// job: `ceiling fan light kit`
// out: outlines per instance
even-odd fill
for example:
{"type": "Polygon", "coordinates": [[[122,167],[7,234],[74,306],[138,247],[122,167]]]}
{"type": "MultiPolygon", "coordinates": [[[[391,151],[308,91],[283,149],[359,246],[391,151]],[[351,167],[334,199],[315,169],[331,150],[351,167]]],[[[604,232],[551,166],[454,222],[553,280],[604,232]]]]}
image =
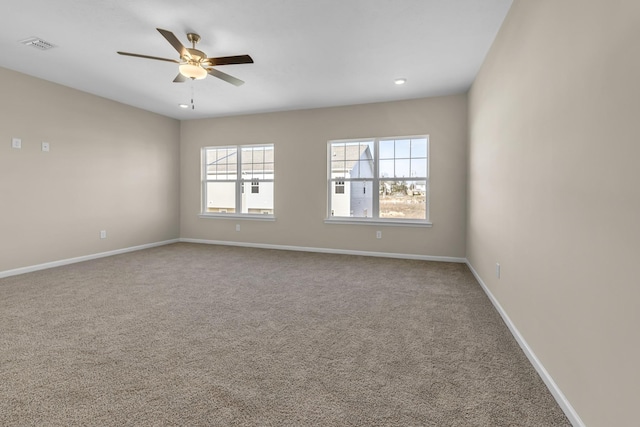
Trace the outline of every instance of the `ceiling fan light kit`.
{"type": "Polygon", "coordinates": [[[200,80],[206,78],[208,73],[206,69],[202,68],[202,66],[198,65],[188,62],[179,65],[179,72],[184,76],[191,79],[200,80]]]}
{"type": "Polygon", "coordinates": [[[179,60],[158,57],[125,52],[117,52],[121,55],[171,62],[178,64],[179,73],[172,82],[181,83],[188,79],[197,80],[205,79],[207,75],[211,75],[236,86],[244,85],[243,81],[213,68],[215,66],[253,63],[253,59],[248,55],[242,55],[210,58],[203,52],[194,47],[200,40],[200,35],[193,33],[188,33],[187,38],[192,44],[191,48],[184,47],[174,34],[170,31],[156,28],[162,35],[174,48],[180,55],[179,60]]]}

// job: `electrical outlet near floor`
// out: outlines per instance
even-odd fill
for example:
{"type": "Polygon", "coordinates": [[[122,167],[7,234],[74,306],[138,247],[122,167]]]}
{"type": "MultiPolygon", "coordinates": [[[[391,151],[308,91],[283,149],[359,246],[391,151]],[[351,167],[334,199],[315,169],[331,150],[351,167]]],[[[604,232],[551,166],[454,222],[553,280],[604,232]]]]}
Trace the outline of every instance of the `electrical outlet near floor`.
{"type": "Polygon", "coordinates": [[[500,278],[501,268],[500,264],[498,263],[496,263],[496,277],[499,279],[500,278]]]}
{"type": "Polygon", "coordinates": [[[240,224],[236,224],[236,231],[239,232],[240,230],[240,224]]]}
{"type": "Polygon", "coordinates": [[[380,231],[376,231],[376,237],[377,239],[381,239],[382,237],[382,232],[380,231]]]}
{"type": "Polygon", "coordinates": [[[100,237],[101,239],[105,239],[107,238],[107,234],[106,230],[101,230],[100,233],[100,237]]]}

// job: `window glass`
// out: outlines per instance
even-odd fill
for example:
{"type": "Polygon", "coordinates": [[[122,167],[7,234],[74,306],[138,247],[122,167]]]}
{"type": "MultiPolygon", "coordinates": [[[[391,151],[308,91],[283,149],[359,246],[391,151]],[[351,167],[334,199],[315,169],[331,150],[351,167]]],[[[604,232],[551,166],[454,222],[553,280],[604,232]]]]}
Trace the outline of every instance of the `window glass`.
{"type": "Polygon", "coordinates": [[[411,139],[411,156],[414,158],[427,158],[427,139],[411,139]]]}
{"type": "Polygon", "coordinates": [[[379,146],[379,155],[380,159],[391,159],[395,158],[395,148],[394,141],[380,141],[379,146]]]}
{"type": "Polygon", "coordinates": [[[380,182],[380,190],[379,213],[380,218],[397,219],[425,219],[426,215],[426,181],[389,181],[385,180],[380,182]]]}
{"type": "Polygon", "coordinates": [[[207,196],[206,205],[206,212],[211,213],[234,213],[236,205],[235,200],[235,182],[210,182],[206,184],[206,192],[207,196]]]}
{"type": "Polygon", "coordinates": [[[225,149],[216,149],[208,150],[206,154],[206,165],[207,179],[216,180],[221,180],[236,179],[237,175],[237,150],[224,148],[225,149]]]}
{"type": "Polygon", "coordinates": [[[395,172],[394,176],[397,178],[407,178],[411,176],[410,173],[410,160],[408,159],[396,159],[395,162],[395,172]]]}
{"type": "Polygon", "coordinates": [[[404,158],[405,159],[410,157],[411,156],[410,145],[410,140],[398,140],[396,141],[395,142],[395,157],[396,159],[400,158],[404,158]]]}

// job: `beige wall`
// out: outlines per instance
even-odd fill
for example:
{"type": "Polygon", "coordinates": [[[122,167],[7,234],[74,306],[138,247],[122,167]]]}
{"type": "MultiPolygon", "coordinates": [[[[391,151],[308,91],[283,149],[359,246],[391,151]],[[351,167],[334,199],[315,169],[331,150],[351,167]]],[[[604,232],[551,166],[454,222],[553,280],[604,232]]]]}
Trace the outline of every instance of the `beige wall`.
{"type": "Polygon", "coordinates": [[[181,123],[181,237],[185,238],[361,251],[383,252],[431,256],[465,257],[465,245],[467,104],[466,95],[364,105],[187,121],[181,123]],[[432,228],[325,224],[327,197],[326,145],[328,140],[365,137],[413,135],[430,134],[431,212],[432,228]],[[199,218],[201,194],[200,150],[203,145],[274,143],[276,160],[275,208],[276,222],[199,218]],[[384,232],[381,241],[375,238],[376,229],[384,232]],[[236,233],[234,225],[239,223],[242,231],[236,233]]]}
{"type": "Polygon", "coordinates": [[[23,267],[177,238],[179,231],[179,122],[174,120],[8,70],[0,68],[0,83],[2,98],[0,105],[0,272],[23,267]],[[21,137],[22,149],[11,149],[11,137],[21,137]],[[45,153],[40,150],[41,141],[50,142],[51,152],[45,153]],[[107,230],[107,239],[99,239],[99,230],[107,230]]]}
{"type": "Polygon", "coordinates": [[[640,236],[640,145],[638,141],[640,110],[640,2],[633,0],[621,1],[599,0],[516,0],[471,90],[469,109],[470,121],[468,227],[467,257],[587,426],[638,426],[637,404],[640,398],[640,281],[638,271],[640,236]],[[494,272],[496,261],[502,265],[501,279],[497,279],[494,272]]]}

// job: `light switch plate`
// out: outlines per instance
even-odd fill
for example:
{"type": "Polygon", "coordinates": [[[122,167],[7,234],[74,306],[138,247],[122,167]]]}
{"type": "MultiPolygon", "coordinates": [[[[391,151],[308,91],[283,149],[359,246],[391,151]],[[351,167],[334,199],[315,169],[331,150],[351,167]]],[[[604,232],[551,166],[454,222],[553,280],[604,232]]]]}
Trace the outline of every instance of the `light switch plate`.
{"type": "Polygon", "coordinates": [[[19,138],[12,138],[12,148],[19,149],[21,148],[21,139],[19,138]]]}

